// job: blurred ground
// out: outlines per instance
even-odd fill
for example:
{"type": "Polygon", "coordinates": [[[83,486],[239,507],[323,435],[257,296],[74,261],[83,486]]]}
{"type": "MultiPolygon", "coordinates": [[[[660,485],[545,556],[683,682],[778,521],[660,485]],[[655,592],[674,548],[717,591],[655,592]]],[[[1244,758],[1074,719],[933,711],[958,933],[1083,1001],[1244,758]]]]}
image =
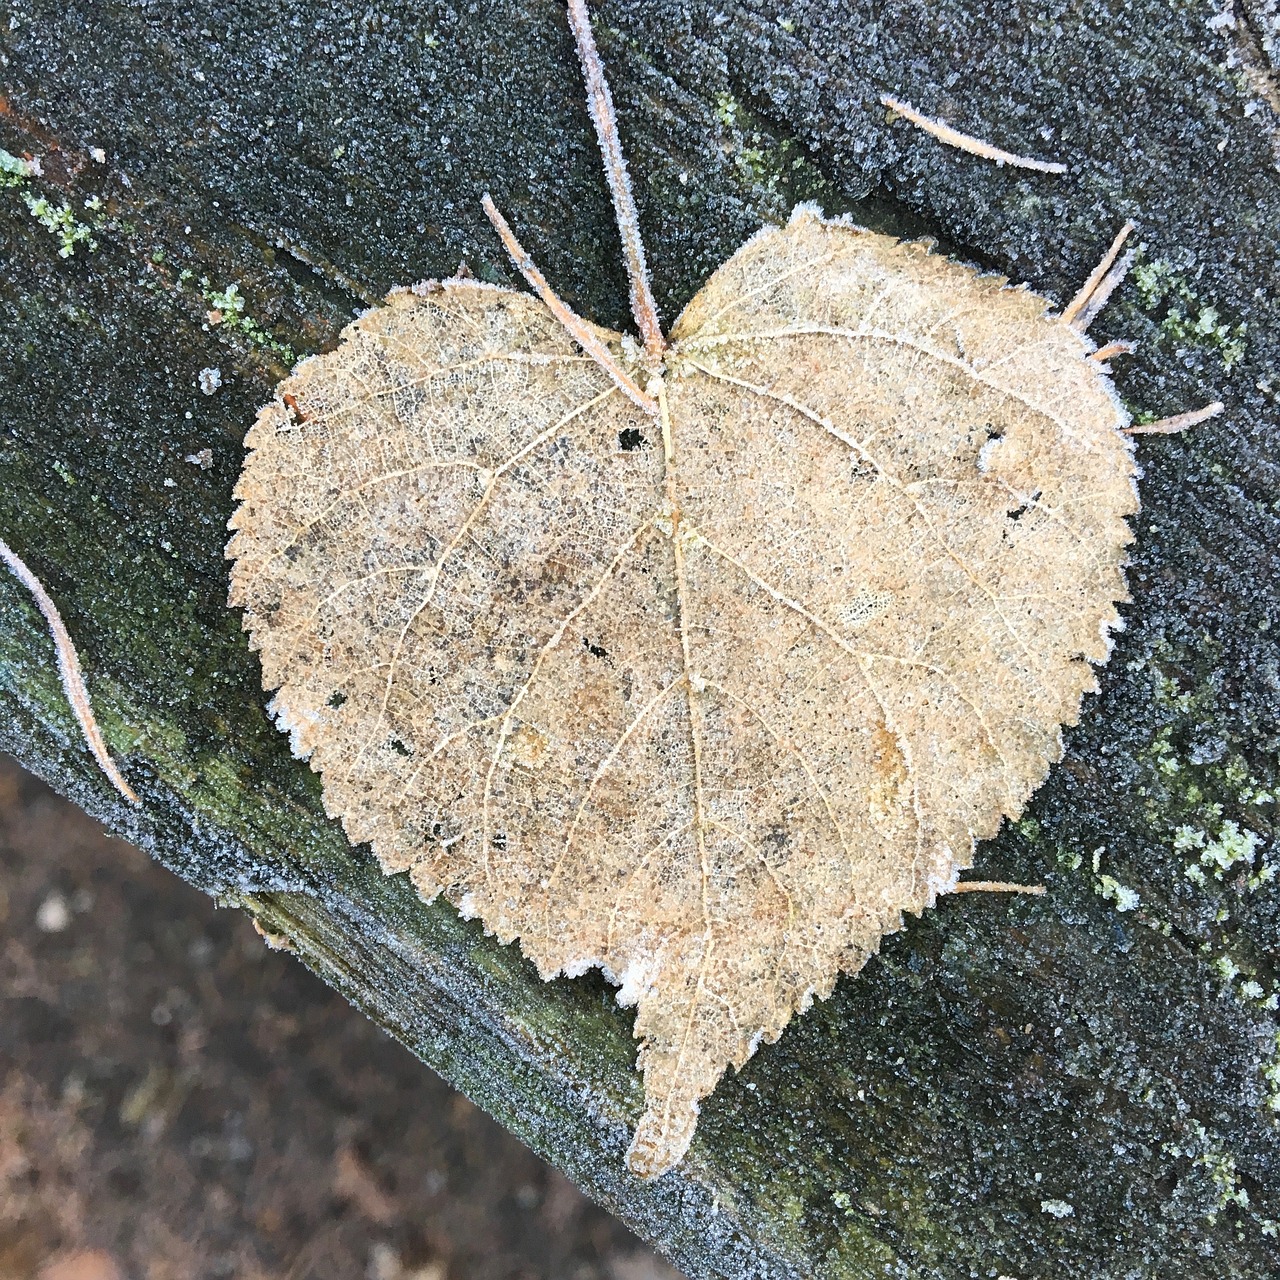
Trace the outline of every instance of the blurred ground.
{"type": "Polygon", "coordinates": [[[286,955],[269,951],[243,914],[217,911],[214,904],[0,756],[0,1280],[347,1280],[679,1280],[630,1233],[286,955]]]}

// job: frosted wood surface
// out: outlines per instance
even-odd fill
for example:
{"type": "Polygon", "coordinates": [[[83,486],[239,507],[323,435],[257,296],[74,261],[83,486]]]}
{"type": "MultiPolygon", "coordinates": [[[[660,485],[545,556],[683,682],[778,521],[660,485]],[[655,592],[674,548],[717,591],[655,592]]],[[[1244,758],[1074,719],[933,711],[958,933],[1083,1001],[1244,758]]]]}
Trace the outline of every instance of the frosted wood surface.
{"type": "Polygon", "coordinates": [[[387,877],[323,815],[320,785],[264,714],[260,666],[226,601],[226,529],[247,426],[285,370],[246,332],[209,324],[203,291],[237,283],[249,317],[299,354],[332,349],[342,327],[396,283],[452,274],[463,256],[485,280],[514,279],[477,201],[487,186],[579,313],[621,327],[627,287],[561,0],[361,19],[318,0],[259,6],[196,0],[158,22],[152,7],[38,0],[1,29],[0,146],[42,157],[47,175],[30,187],[57,208],[101,195],[124,225],[69,261],[18,196],[0,202],[7,265],[0,283],[4,535],[48,585],[76,638],[108,743],[146,803],[137,813],[111,793],[65,709],[43,623],[18,585],[0,581],[0,741],[59,788],[222,901],[246,903],[316,968],[452,1081],[697,1277],[947,1280],[959,1275],[1159,1275],[1167,1280],[1273,1277],[1279,1134],[1269,1107],[1279,878],[1253,891],[1174,848],[1180,826],[1215,841],[1226,822],[1262,835],[1253,871],[1273,857],[1275,769],[1278,551],[1275,376],[1279,361],[1275,117],[1231,69],[1251,28],[1156,0],[1128,0],[1042,26],[1018,10],[940,0],[924,24],[917,4],[830,7],[618,0],[591,7],[620,108],[662,315],[672,317],[760,223],[809,198],[897,236],[926,234],[1062,303],[1079,287],[1122,219],[1135,218],[1155,292],[1130,279],[1093,327],[1098,340],[1138,343],[1114,375],[1129,408],[1161,415],[1224,398],[1228,414],[1181,437],[1140,442],[1142,502],[1116,653],[1028,812],[979,849],[974,874],[1046,883],[1043,898],[945,898],[706,1098],[690,1153],[667,1177],[641,1183],[621,1160],[642,1103],[631,1023],[597,974],[550,983],[442,901],[424,908],[404,876],[387,877]],[[883,88],[970,132],[1071,164],[1060,179],[1000,170],[884,118],[883,88]],[[1248,325],[1243,357],[1228,366],[1220,332],[1248,325]],[[1101,876],[1141,894],[1138,909],[1120,912],[1101,876]],[[197,383],[210,366],[224,377],[211,397],[197,383]],[[1249,1205],[1224,1201],[1231,1169],[1249,1205]],[[210,470],[183,460],[210,450],[210,470]]]}

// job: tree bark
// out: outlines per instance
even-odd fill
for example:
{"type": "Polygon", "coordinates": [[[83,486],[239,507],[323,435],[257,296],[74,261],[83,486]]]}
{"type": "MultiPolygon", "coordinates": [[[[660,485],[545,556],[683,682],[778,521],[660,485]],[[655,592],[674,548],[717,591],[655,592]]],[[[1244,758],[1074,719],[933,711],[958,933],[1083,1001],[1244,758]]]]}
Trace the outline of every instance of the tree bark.
{"type": "Polygon", "coordinates": [[[596,322],[626,325],[626,282],[572,44],[557,0],[441,5],[35,0],[0,20],[0,146],[40,171],[1,173],[0,533],[44,581],[78,643],[104,732],[143,804],[128,808],[96,769],[63,700],[41,616],[16,582],[0,581],[0,745],[175,871],[289,939],[302,960],[695,1277],[1273,1277],[1280,1243],[1280,879],[1273,836],[1280,712],[1277,394],[1280,389],[1280,146],[1274,5],[1248,0],[1224,9],[1139,0],[1054,7],[685,0],[608,0],[594,18],[619,111],[661,311],[668,321],[745,236],[805,198],[892,234],[934,236],[945,250],[1066,301],[1127,216],[1138,222],[1139,264],[1093,333],[1139,344],[1116,375],[1129,407],[1159,417],[1223,398],[1227,414],[1185,436],[1147,438],[1127,625],[1059,765],[1023,820],[979,851],[982,875],[1048,885],[1044,898],[956,897],[886,941],[881,954],[708,1099],[689,1158],[656,1184],[638,1183],[621,1160],[640,1102],[630,1018],[598,977],[542,984],[528,964],[441,902],[427,908],[323,816],[317,780],[268,721],[260,675],[226,599],[225,534],[246,426],[294,357],[332,347],[343,323],[394,285],[454,271],[515,283],[478,202],[488,189],[563,297],[596,322]],[[996,167],[885,118],[882,91],[1013,151],[1068,163],[1063,177],[996,167]]]}

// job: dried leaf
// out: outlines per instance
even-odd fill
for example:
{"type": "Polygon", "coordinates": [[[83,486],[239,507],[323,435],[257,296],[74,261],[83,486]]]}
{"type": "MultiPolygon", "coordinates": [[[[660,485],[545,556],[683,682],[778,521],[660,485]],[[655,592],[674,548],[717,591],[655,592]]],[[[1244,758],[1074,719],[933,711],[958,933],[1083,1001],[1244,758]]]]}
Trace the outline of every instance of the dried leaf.
{"type": "MultiPolygon", "coordinates": [[[[713,275],[674,328],[663,371],[660,421],[632,403],[532,297],[460,280],[395,295],[348,328],[339,350],[301,365],[250,430],[233,543],[232,603],[242,607],[280,723],[323,776],[326,807],[393,872],[406,870],[425,899],[441,894],[531,957],[544,978],[599,966],[636,1010],[647,1103],[628,1159],[638,1174],[658,1175],[683,1156],[701,1097],[845,972],[856,972],[907,912],[923,911],[1041,783],[1117,626],[1128,515],[1138,508],[1127,420],[1088,341],[1032,295],[893,239],[822,219],[802,206],[786,228],[762,230],[713,275]]],[[[620,365],[642,385],[647,378],[636,345],[595,329],[620,365]]]]}

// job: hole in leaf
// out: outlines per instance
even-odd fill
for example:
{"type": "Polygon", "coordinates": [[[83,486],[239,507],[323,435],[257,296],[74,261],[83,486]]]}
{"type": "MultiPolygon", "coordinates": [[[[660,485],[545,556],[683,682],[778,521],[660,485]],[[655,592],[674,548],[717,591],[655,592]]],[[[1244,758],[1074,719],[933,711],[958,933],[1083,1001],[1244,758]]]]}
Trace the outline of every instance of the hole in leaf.
{"type": "Polygon", "coordinates": [[[1008,512],[1008,520],[1016,522],[1029,510],[1037,503],[1041,495],[1038,489],[1027,499],[1022,504],[1008,512]]]}

